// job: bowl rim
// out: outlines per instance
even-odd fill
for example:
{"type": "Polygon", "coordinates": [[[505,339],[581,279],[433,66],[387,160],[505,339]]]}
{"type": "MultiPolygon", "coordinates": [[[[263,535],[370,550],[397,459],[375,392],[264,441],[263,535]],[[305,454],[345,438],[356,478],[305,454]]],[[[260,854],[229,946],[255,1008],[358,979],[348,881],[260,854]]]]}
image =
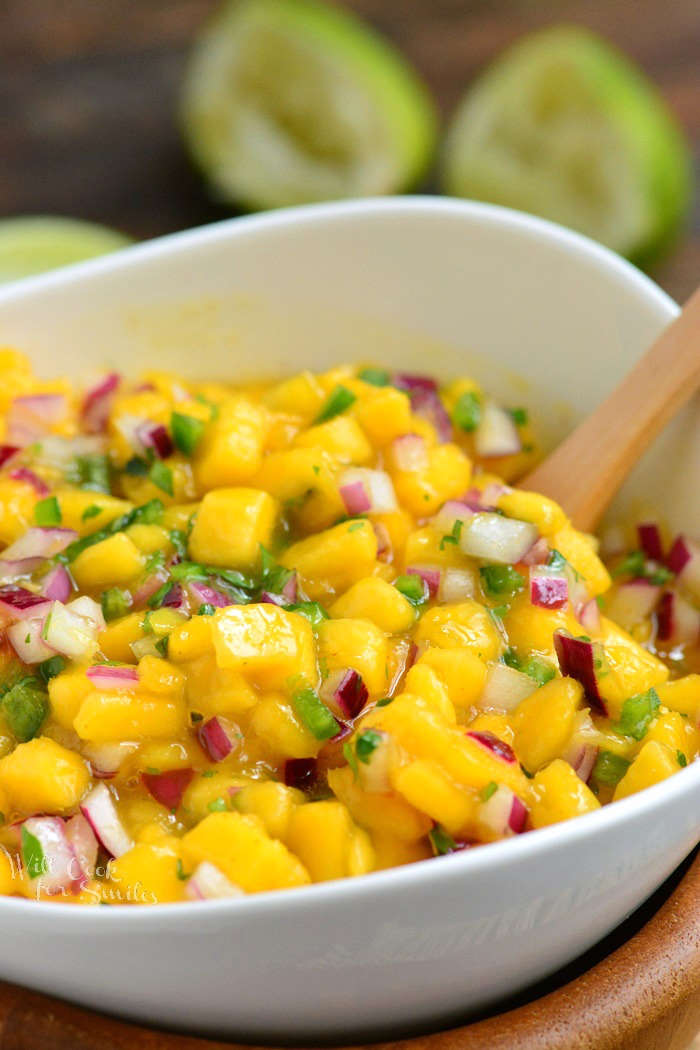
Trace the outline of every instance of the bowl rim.
{"type": "MultiPolygon", "coordinates": [[[[313,204],[232,218],[126,247],[108,255],[9,283],[0,289],[0,306],[22,301],[52,289],[127,269],[131,266],[238,237],[287,227],[379,216],[405,217],[443,215],[481,222],[546,241],[623,281],[672,320],[680,307],[655,282],[629,262],[588,237],[540,218],[492,204],[426,196],[406,196],[313,204]]],[[[240,898],[196,902],[197,908],[182,907],[193,902],[180,901],[135,908],[99,908],[99,922],[125,924],[167,921],[176,917],[197,921],[202,912],[237,915],[242,907],[246,915],[273,914],[286,904],[296,908],[313,907],[322,902],[360,902],[368,896],[394,894],[409,885],[439,890],[441,883],[459,876],[469,879],[469,873],[523,861],[538,851],[564,849],[599,830],[603,832],[663,805],[672,805],[687,793],[700,792],[700,760],[662,782],[601,809],[558,824],[446,856],[435,857],[394,868],[297,888],[269,891],[240,898]]],[[[14,911],[28,915],[44,915],[48,907],[57,918],[66,912],[53,906],[57,902],[0,896],[0,916],[14,911]]],[[[94,922],[95,907],[70,907],[71,922],[94,922]]]]}

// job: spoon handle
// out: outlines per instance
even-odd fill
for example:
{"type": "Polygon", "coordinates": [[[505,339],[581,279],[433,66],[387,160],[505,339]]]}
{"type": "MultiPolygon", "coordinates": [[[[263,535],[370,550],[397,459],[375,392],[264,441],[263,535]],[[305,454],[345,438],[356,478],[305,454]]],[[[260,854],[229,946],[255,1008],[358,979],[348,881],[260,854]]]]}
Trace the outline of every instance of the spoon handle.
{"type": "Polygon", "coordinates": [[[680,315],[667,327],[631,371],[595,411],[580,424],[558,448],[521,482],[522,486],[549,496],[561,504],[579,530],[592,531],[620,486],[643,452],[682,405],[690,399],[700,384],[700,287],[689,299],[680,315]]]}

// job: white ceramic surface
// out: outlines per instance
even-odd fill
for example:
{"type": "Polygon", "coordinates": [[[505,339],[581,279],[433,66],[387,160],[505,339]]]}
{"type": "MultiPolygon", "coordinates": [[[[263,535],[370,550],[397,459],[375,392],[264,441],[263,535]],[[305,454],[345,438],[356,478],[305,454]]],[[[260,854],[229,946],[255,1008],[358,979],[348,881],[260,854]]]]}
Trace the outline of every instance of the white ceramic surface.
{"type": "MultiPolygon", "coordinates": [[[[407,198],[313,207],[245,218],[158,241],[0,290],[0,342],[27,349],[40,372],[81,374],[109,363],[131,372],[153,365],[215,376],[275,374],[357,358],[450,375],[470,371],[498,393],[532,405],[554,439],[608,390],[677,310],[673,302],[635,269],[585,239],[543,222],[498,208],[455,201],[407,198]]],[[[666,782],[593,815],[491,846],[357,879],[240,900],[140,908],[75,908],[0,898],[0,973],[3,977],[98,1008],[156,1024],[258,1040],[351,1039],[449,1024],[558,969],[607,933],[656,888],[700,839],[700,762],[666,782]]],[[[648,491],[675,525],[699,520],[699,408],[696,400],[647,455],[616,506],[619,514],[645,503],[648,491]]]]}

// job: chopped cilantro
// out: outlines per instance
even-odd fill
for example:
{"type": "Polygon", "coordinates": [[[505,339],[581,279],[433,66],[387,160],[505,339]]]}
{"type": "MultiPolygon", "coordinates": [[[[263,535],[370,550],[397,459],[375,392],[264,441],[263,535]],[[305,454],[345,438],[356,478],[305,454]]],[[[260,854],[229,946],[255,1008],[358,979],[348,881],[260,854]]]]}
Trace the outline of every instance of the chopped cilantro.
{"type": "Polygon", "coordinates": [[[303,723],[317,739],[322,740],[331,739],[339,730],[339,724],[326,706],[312,688],[307,686],[294,693],[292,699],[296,712],[303,723]]]}
{"type": "Polygon", "coordinates": [[[356,400],[356,395],[345,387],[340,384],[335,387],[326,400],[314,422],[318,424],[325,422],[346,411],[356,400]]]}
{"type": "Polygon", "coordinates": [[[131,606],[131,596],[129,592],[116,587],[112,587],[104,591],[101,596],[101,606],[104,617],[107,622],[123,616],[128,612],[131,606]]]}
{"type": "Polygon", "coordinates": [[[38,526],[47,527],[56,526],[61,524],[62,518],[61,510],[56,496],[50,496],[36,503],[34,509],[34,515],[35,521],[38,526]]]}
{"type": "Polygon", "coordinates": [[[518,426],[523,426],[527,424],[529,417],[528,411],[523,407],[516,407],[508,410],[509,413],[514,423],[518,426]]]}
{"type": "Polygon", "coordinates": [[[188,538],[186,533],[182,530],[178,529],[174,529],[169,532],[169,538],[171,543],[178,558],[182,561],[186,559],[188,538]]]}
{"type": "Polygon", "coordinates": [[[523,576],[509,565],[489,565],[481,567],[479,571],[482,583],[487,594],[491,596],[513,596],[525,588],[525,580],[523,576]]]}
{"type": "Polygon", "coordinates": [[[614,786],[622,779],[630,765],[630,762],[613,752],[606,750],[601,750],[598,755],[592,774],[592,779],[603,784],[614,786]]]}
{"type": "Polygon", "coordinates": [[[393,702],[394,697],[388,696],[377,701],[375,707],[383,707],[387,706],[393,702]]]}
{"type": "Polygon", "coordinates": [[[176,412],[171,415],[170,427],[174,444],[185,456],[192,456],[204,432],[205,423],[197,418],[176,412]]]}
{"type": "Polygon", "coordinates": [[[616,731],[628,736],[632,736],[636,740],[642,740],[646,733],[652,720],[660,707],[660,701],[655,689],[651,688],[644,693],[635,695],[625,700],[621,713],[620,720],[615,727],[616,731]]]}
{"type": "Polygon", "coordinates": [[[347,741],[343,743],[342,751],[345,758],[356,779],[358,775],[358,768],[356,756],[350,743],[347,741]]]}
{"type": "Polygon", "coordinates": [[[450,534],[443,535],[443,536],[440,542],[440,550],[444,550],[446,545],[449,544],[457,545],[461,537],[461,533],[463,528],[463,521],[458,519],[454,523],[450,534]]]}
{"type": "Polygon", "coordinates": [[[177,858],[176,863],[176,876],[179,880],[183,881],[190,877],[190,873],[186,873],[184,870],[181,858],[177,858]]]}
{"type": "Polygon", "coordinates": [[[428,589],[420,575],[414,573],[412,574],[400,575],[394,582],[394,587],[415,606],[423,604],[428,599],[428,589]]]}
{"type": "Polygon", "coordinates": [[[503,656],[503,661],[509,666],[529,676],[540,686],[545,684],[556,676],[556,670],[549,662],[532,654],[522,660],[512,648],[506,650],[503,656]]]}
{"type": "Polygon", "coordinates": [[[148,474],[148,461],[142,457],[136,456],[130,458],[125,465],[124,470],[129,476],[144,477],[148,474]]]}
{"type": "Polygon", "coordinates": [[[436,825],[429,834],[429,838],[435,855],[445,855],[455,851],[457,849],[457,845],[455,841],[440,825],[436,825]]]}
{"type": "Polygon", "coordinates": [[[117,518],[107,526],[80,539],[69,545],[60,557],[64,561],[71,562],[85,549],[98,543],[112,535],[123,531],[133,524],[156,524],[161,521],[164,510],[164,506],[160,499],[155,498],[117,518]]]}
{"type": "Polygon", "coordinates": [[[84,521],[90,520],[92,518],[97,516],[101,513],[103,508],[96,504],[91,504],[84,510],[81,516],[81,520],[84,521]]]}
{"type": "Polygon", "coordinates": [[[194,725],[202,721],[204,716],[200,713],[196,711],[190,711],[190,720],[194,725]]]}
{"type": "Polygon", "coordinates": [[[368,729],[359,734],[356,739],[355,745],[355,749],[358,760],[365,764],[369,764],[372,754],[380,744],[382,740],[382,736],[380,732],[372,729],[368,729]]]}
{"type": "Polygon", "coordinates": [[[36,736],[49,711],[48,696],[43,684],[32,675],[17,680],[4,694],[1,701],[2,711],[11,730],[19,742],[26,742],[36,736]]]}
{"type": "Polygon", "coordinates": [[[498,788],[496,781],[491,781],[483,788],[480,794],[481,800],[484,802],[488,802],[489,799],[494,795],[498,788]]]}
{"type": "Polygon", "coordinates": [[[155,648],[162,657],[166,658],[168,653],[169,635],[164,635],[155,642],[155,648]]]}
{"type": "Polygon", "coordinates": [[[218,797],[208,803],[207,809],[211,812],[223,812],[227,811],[227,805],[225,799],[222,797],[218,797]]]}
{"type": "Polygon", "coordinates": [[[363,527],[364,521],[354,521],[349,526],[347,531],[350,533],[354,532],[363,527]]]}
{"type": "Polygon", "coordinates": [[[634,550],[625,556],[612,571],[612,575],[615,577],[622,575],[629,575],[636,577],[643,575],[645,566],[645,556],[643,550],[634,550]]]}
{"type": "Polygon", "coordinates": [[[675,574],[664,566],[658,566],[645,573],[647,579],[652,585],[661,586],[672,580],[675,574]]]}
{"type": "Polygon", "coordinates": [[[676,754],[678,763],[681,768],[685,768],[688,764],[686,755],[681,751],[677,749],[676,754]]]}
{"type": "Polygon", "coordinates": [[[161,607],[164,600],[169,592],[172,588],[172,583],[169,579],[159,587],[150,598],[148,601],[149,608],[153,610],[161,607]]]}
{"type": "Polygon", "coordinates": [[[216,610],[215,606],[209,603],[204,603],[199,606],[196,614],[200,616],[212,616],[215,614],[216,610]]]}
{"type": "Polygon", "coordinates": [[[160,460],[155,460],[152,464],[148,473],[149,478],[154,485],[159,488],[172,498],[174,495],[173,471],[160,460]]]}
{"type": "Polygon", "coordinates": [[[323,621],[329,618],[327,613],[319,603],[310,601],[306,601],[292,604],[288,606],[288,611],[294,611],[305,617],[314,627],[319,625],[323,621]]]}
{"type": "Polygon", "coordinates": [[[37,667],[37,671],[41,679],[47,684],[49,680],[58,675],[64,668],[66,663],[65,658],[59,655],[55,655],[39,664],[37,667]]]}
{"type": "Polygon", "coordinates": [[[46,858],[41,844],[38,838],[28,831],[24,823],[21,827],[21,842],[22,856],[27,873],[30,879],[39,877],[46,873],[48,869],[46,858]]]}
{"type": "Polygon", "coordinates": [[[473,431],[477,428],[481,419],[481,400],[478,394],[472,391],[469,391],[462,394],[457,401],[453,409],[452,417],[454,424],[467,433],[473,431]]]}
{"type": "Polygon", "coordinates": [[[390,375],[386,370],[369,367],[362,370],[358,373],[358,378],[367,383],[379,387],[383,387],[390,384],[390,375]]]}
{"type": "Polygon", "coordinates": [[[77,456],[67,471],[66,477],[71,483],[84,490],[97,491],[108,495],[111,491],[110,466],[108,456],[104,454],[77,456]]]}

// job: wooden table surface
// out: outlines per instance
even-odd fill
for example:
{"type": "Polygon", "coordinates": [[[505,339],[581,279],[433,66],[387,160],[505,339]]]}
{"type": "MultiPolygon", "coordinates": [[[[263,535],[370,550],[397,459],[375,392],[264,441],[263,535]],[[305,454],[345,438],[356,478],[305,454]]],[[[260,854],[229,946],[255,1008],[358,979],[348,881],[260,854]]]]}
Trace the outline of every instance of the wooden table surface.
{"type": "MultiPolygon", "coordinates": [[[[218,0],[0,0],[0,216],[27,213],[63,213],[108,223],[140,239],[211,221],[227,214],[212,205],[184,157],[174,114],[183,65],[192,35],[218,0]]],[[[556,21],[581,22],[607,35],[642,65],[658,84],[693,140],[696,157],[700,156],[700,1],[692,0],[349,0],[350,4],[393,38],[421,71],[447,116],[473,75],[508,43],[526,30],[556,21]]],[[[697,206],[688,233],[670,256],[653,274],[674,297],[684,299],[700,279],[700,210],[697,206]]]]}

